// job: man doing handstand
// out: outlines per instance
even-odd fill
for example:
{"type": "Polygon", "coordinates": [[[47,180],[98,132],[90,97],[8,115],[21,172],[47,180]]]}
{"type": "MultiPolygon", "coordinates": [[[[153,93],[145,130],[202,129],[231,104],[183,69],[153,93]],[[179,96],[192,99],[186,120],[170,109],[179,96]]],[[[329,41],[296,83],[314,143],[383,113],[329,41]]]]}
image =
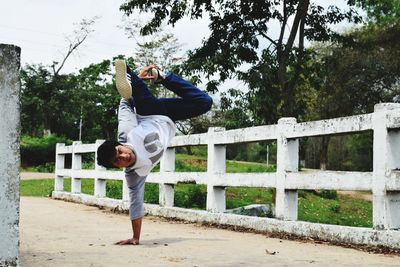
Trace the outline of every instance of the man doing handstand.
{"type": "Polygon", "coordinates": [[[131,244],[135,245],[139,244],[142,220],[144,213],[143,201],[144,197],[144,186],[146,178],[152,168],[156,165],[167,148],[170,141],[174,136],[176,129],[174,121],[191,118],[205,113],[211,109],[212,103],[212,98],[187,81],[172,73],[165,76],[155,65],[146,67],[137,75],[127,66],[125,60],[115,60],[116,78],[116,87],[122,98],[120,102],[118,114],[118,141],[105,141],[97,150],[97,163],[107,168],[120,167],[125,167],[125,176],[129,190],[129,213],[132,226],[133,237],[115,243],[119,245],[131,244]],[[149,90],[143,80],[150,80],[163,85],[169,90],[175,93],[180,98],[156,98],[149,90]]]}

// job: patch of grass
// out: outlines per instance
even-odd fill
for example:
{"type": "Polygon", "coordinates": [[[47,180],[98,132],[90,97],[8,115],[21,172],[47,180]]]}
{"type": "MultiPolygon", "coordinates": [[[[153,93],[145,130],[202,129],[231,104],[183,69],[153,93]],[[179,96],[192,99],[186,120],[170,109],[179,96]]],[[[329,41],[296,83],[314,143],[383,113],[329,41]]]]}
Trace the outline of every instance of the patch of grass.
{"type": "Polygon", "coordinates": [[[159,185],[154,183],[147,183],[145,184],[144,201],[145,203],[156,204],[160,203],[159,202],[159,185]]]}
{"type": "Polygon", "coordinates": [[[122,195],[123,181],[119,180],[107,180],[106,183],[106,197],[117,199],[122,199],[122,195]]]}
{"type": "MultiPolygon", "coordinates": [[[[207,158],[203,156],[192,155],[182,154],[176,154],[176,171],[181,172],[207,172],[207,158]]],[[[271,165],[267,166],[268,165],[262,163],[248,162],[240,162],[236,161],[228,160],[226,164],[226,173],[244,173],[275,172],[277,167],[271,165]]]]}
{"type": "Polygon", "coordinates": [[[51,196],[54,186],[54,179],[40,179],[36,180],[21,180],[20,185],[20,195],[23,196],[47,197],[51,196]]]}
{"type": "Polygon", "coordinates": [[[226,172],[231,173],[251,173],[270,172],[274,172],[276,171],[276,167],[271,165],[267,166],[267,165],[262,163],[244,162],[231,161],[227,161],[227,168],[226,172]]]}
{"type": "Polygon", "coordinates": [[[299,220],[320,223],[351,226],[362,227],[372,227],[372,203],[369,201],[353,198],[349,196],[340,195],[335,199],[329,199],[321,197],[313,193],[306,192],[303,197],[299,197],[299,220]]]}
{"type": "MultiPolygon", "coordinates": [[[[54,179],[37,179],[33,180],[22,180],[20,183],[20,196],[31,196],[46,197],[51,196],[51,194],[54,189],[54,179]]],[[[81,189],[82,193],[89,194],[94,194],[94,179],[82,179],[81,189]]],[[[71,192],[71,178],[64,178],[64,191],[71,192]]]]}

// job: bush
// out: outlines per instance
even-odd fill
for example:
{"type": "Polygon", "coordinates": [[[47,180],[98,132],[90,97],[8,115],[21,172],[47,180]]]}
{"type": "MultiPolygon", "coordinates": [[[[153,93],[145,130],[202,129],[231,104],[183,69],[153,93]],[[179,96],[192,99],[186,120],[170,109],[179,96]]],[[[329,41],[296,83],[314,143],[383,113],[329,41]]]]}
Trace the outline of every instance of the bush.
{"type": "Polygon", "coordinates": [[[66,138],[53,135],[48,136],[39,138],[39,137],[22,136],[20,149],[21,155],[21,166],[29,166],[44,165],[50,162],[55,162],[55,151],[57,143],[65,143],[69,145],[73,142],[66,138]]]}
{"type": "Polygon", "coordinates": [[[107,180],[106,185],[106,197],[117,199],[122,199],[122,190],[123,182],[119,180],[107,180]]]}
{"type": "Polygon", "coordinates": [[[195,185],[180,185],[181,190],[176,190],[175,193],[175,206],[178,207],[190,208],[199,209],[205,209],[206,207],[206,199],[207,195],[206,188],[201,186],[195,185]]]}
{"type": "Polygon", "coordinates": [[[53,173],[55,169],[55,164],[53,163],[45,163],[44,165],[40,165],[35,167],[34,170],[38,172],[49,173],[53,173]]]}
{"type": "Polygon", "coordinates": [[[334,200],[338,198],[338,196],[337,191],[333,190],[322,190],[319,195],[323,198],[328,199],[330,199],[334,200]]]}

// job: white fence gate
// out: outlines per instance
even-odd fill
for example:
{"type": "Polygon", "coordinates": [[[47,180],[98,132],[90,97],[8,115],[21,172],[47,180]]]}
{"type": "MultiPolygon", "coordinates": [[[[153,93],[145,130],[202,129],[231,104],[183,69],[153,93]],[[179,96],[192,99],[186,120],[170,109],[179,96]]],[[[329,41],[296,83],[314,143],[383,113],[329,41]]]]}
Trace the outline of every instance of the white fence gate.
{"type": "MultiPolygon", "coordinates": [[[[260,126],[226,131],[222,128],[210,128],[208,133],[178,136],[173,139],[162,159],[159,172],[152,173],[147,177],[147,182],[160,184],[159,205],[146,204],[145,208],[147,213],[151,214],[188,220],[240,226],[261,231],[274,232],[283,232],[300,236],[346,243],[377,245],[400,248],[400,170],[400,108],[400,104],[385,103],[376,105],[373,113],[369,114],[318,121],[299,123],[293,118],[281,118],[276,125],[260,126]],[[346,133],[355,133],[369,130],[373,130],[373,172],[313,171],[298,171],[299,159],[299,138],[346,133]],[[371,191],[373,195],[373,228],[350,227],[297,221],[298,213],[298,189],[313,190],[336,190],[371,191]],[[237,143],[277,140],[277,169],[275,173],[226,173],[226,145],[237,143]],[[240,187],[255,187],[276,188],[276,219],[263,218],[225,214],[225,187],[240,187]],[[189,182],[207,185],[207,211],[198,211],[174,207],[174,184],[189,182]],[[175,172],[175,147],[208,145],[207,172],[175,172]]],[[[70,147],[58,143],[56,151],[56,162],[54,198],[71,200],[88,204],[115,207],[127,209],[129,199],[123,171],[109,171],[97,165],[94,170],[82,170],[82,153],[96,153],[97,148],[103,141],[99,140],[94,144],[83,144],[74,141],[70,147]],[[122,200],[106,198],[106,183],[108,179],[124,180],[122,200]],[[81,193],[81,179],[95,179],[94,197],[81,193]],[[63,192],[63,179],[66,175],[72,178],[71,192],[63,192]],[[72,169],[64,169],[65,154],[72,154],[72,169]]]]}

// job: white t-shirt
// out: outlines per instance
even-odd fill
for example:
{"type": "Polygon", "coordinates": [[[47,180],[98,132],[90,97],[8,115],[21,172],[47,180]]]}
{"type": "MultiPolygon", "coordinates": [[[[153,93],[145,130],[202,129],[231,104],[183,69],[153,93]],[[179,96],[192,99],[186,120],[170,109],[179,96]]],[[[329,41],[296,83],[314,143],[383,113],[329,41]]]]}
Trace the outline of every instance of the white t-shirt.
{"type": "Polygon", "coordinates": [[[120,102],[118,117],[119,122],[118,127],[118,142],[131,148],[136,156],[136,161],[134,165],[125,169],[125,175],[129,189],[130,201],[130,215],[131,221],[144,215],[143,205],[144,185],[145,179],[155,165],[160,161],[161,157],[167,148],[170,141],[175,136],[176,128],[175,124],[169,117],[161,115],[156,115],[142,116],[135,113],[127,100],[122,99],[120,102]]]}

